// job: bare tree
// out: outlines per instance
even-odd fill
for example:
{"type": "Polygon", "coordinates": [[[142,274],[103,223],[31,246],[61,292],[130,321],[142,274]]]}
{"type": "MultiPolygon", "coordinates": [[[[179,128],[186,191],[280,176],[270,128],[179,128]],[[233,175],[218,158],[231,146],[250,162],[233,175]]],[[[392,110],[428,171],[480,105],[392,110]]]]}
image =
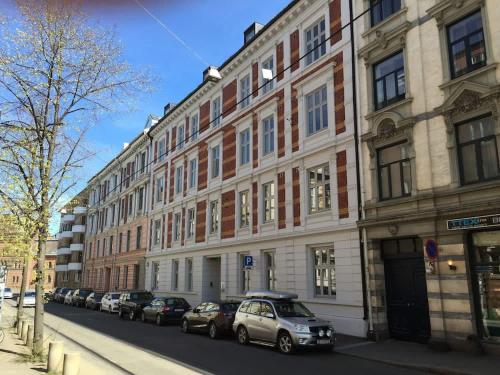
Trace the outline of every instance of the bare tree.
{"type": "Polygon", "coordinates": [[[89,20],[75,2],[56,0],[27,0],[17,2],[20,18],[7,21],[1,32],[3,52],[0,56],[0,150],[0,196],[13,207],[34,222],[37,242],[36,299],[33,354],[40,355],[43,351],[43,294],[45,246],[49,230],[49,220],[59,201],[78,183],[75,171],[88,155],[82,145],[86,132],[101,113],[122,108],[140,91],[148,89],[151,81],[147,73],[134,70],[122,58],[122,51],[113,32],[103,29],[89,20]],[[24,199],[28,204],[18,205],[24,199]]]}

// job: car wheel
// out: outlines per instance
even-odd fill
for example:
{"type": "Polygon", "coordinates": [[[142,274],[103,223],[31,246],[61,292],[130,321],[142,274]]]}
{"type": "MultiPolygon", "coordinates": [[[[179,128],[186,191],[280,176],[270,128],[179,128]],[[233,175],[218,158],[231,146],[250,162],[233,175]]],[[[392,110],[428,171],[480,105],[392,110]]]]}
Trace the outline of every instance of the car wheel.
{"type": "Polygon", "coordinates": [[[102,305],[100,305],[99,310],[101,312],[103,312],[103,308],[102,305]]]}
{"type": "Polygon", "coordinates": [[[281,353],[286,354],[291,354],[294,350],[293,343],[290,334],[287,332],[281,332],[278,337],[278,348],[281,353]]]}
{"type": "Polygon", "coordinates": [[[156,320],[156,324],[159,326],[163,325],[163,323],[160,315],[158,314],[157,313],[156,320]]]}
{"type": "Polygon", "coordinates": [[[136,317],[135,318],[135,314],[133,310],[132,309],[129,313],[129,320],[134,321],[136,317]]]}
{"type": "Polygon", "coordinates": [[[212,339],[217,339],[219,336],[219,332],[217,327],[215,323],[213,322],[212,321],[209,325],[209,337],[212,339]]]}
{"type": "Polygon", "coordinates": [[[237,335],[238,343],[242,345],[247,345],[249,341],[248,333],[245,327],[244,326],[240,326],[239,328],[238,326],[237,335]]]}
{"type": "Polygon", "coordinates": [[[181,323],[181,329],[183,333],[188,333],[190,332],[189,323],[187,319],[183,319],[181,323]]]}
{"type": "Polygon", "coordinates": [[[118,312],[118,317],[121,319],[123,319],[123,312],[120,308],[118,312]]]}
{"type": "Polygon", "coordinates": [[[108,312],[110,315],[112,311],[111,310],[111,305],[109,305],[108,308],[108,312]]]}

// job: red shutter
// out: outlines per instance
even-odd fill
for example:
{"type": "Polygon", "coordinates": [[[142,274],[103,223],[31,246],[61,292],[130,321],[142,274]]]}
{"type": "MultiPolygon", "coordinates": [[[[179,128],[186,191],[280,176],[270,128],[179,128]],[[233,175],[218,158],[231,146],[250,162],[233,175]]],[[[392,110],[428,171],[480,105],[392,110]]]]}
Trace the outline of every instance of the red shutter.
{"type": "Polygon", "coordinates": [[[190,119],[187,115],[185,118],[185,142],[186,144],[189,140],[190,132],[190,119]]]}
{"type": "Polygon", "coordinates": [[[184,246],[185,234],[185,209],[183,206],[182,210],[181,223],[182,221],[181,228],[181,246],[184,246]]]}
{"type": "Polygon", "coordinates": [[[280,42],[276,47],[276,54],[277,68],[276,66],[277,72],[276,70],[277,76],[277,81],[279,81],[284,78],[284,71],[283,73],[284,67],[284,51],[283,42],[280,42]]]}
{"type": "Polygon", "coordinates": [[[277,119],[277,134],[278,158],[285,157],[285,129],[284,106],[284,91],[282,90],[278,95],[278,103],[277,110],[278,108],[277,119]]]}
{"type": "Polygon", "coordinates": [[[235,191],[231,190],[222,194],[221,199],[222,203],[221,218],[222,216],[221,231],[221,238],[223,239],[230,238],[234,237],[235,233],[235,191]]]}
{"type": "Polygon", "coordinates": [[[183,196],[186,196],[187,194],[187,174],[188,162],[186,157],[184,158],[183,173],[183,196]]]}
{"type": "Polygon", "coordinates": [[[200,135],[202,133],[209,128],[210,124],[210,101],[206,102],[200,106],[200,116],[199,131],[200,135]]]}
{"type": "Polygon", "coordinates": [[[293,72],[299,68],[300,66],[299,57],[300,59],[299,40],[299,31],[297,30],[291,34],[290,35],[290,56],[291,72],[293,72]]]}
{"type": "Polygon", "coordinates": [[[330,30],[331,37],[330,44],[333,45],[342,39],[341,11],[341,0],[333,0],[329,5],[330,30]]]}
{"type": "Polygon", "coordinates": [[[234,126],[224,127],[223,145],[223,149],[222,160],[223,180],[230,178],[235,176],[236,172],[236,131],[234,126]]]}
{"type": "Polygon", "coordinates": [[[197,202],[197,206],[196,211],[197,209],[196,226],[196,243],[203,242],[205,241],[206,223],[206,201],[200,201],[202,202],[197,202]]]}
{"type": "Polygon", "coordinates": [[[292,87],[291,94],[291,128],[292,148],[292,152],[295,152],[299,150],[299,137],[298,114],[298,108],[297,89],[292,87]]]}
{"type": "Polygon", "coordinates": [[[170,180],[169,185],[170,183],[169,190],[169,202],[172,202],[174,198],[174,194],[175,176],[175,167],[173,159],[171,162],[170,169],[170,180]]]}
{"type": "Polygon", "coordinates": [[[252,186],[252,233],[257,233],[258,229],[258,183],[253,181],[252,186]]]}
{"type": "Polygon", "coordinates": [[[254,62],[256,63],[252,64],[252,88],[253,96],[254,98],[258,96],[259,78],[259,73],[258,62],[254,62]]]}
{"type": "Polygon", "coordinates": [[[177,142],[176,138],[177,128],[178,127],[173,127],[172,130],[172,134],[170,150],[171,152],[175,151],[177,142]]]}
{"type": "Polygon", "coordinates": [[[207,186],[208,163],[208,148],[206,142],[200,142],[198,148],[198,191],[206,188],[207,186]]]}
{"type": "Polygon", "coordinates": [[[237,100],[236,96],[237,92],[237,82],[235,78],[233,81],[226,85],[223,89],[223,117],[226,117],[233,112],[236,108],[237,100]]]}
{"type": "Polygon", "coordinates": [[[292,190],[293,208],[294,226],[301,226],[301,214],[300,185],[300,176],[299,167],[292,168],[292,190]]]}
{"type": "Polygon", "coordinates": [[[334,69],[334,98],[335,120],[336,134],[342,133],[346,130],[345,125],[345,115],[344,92],[344,82],[343,59],[343,53],[341,52],[334,57],[335,66],[334,69]]]}
{"type": "Polygon", "coordinates": [[[167,233],[167,248],[171,248],[172,246],[172,212],[168,212],[168,216],[167,233]]]}
{"type": "Polygon", "coordinates": [[[338,203],[339,211],[339,218],[348,218],[349,216],[348,198],[347,183],[347,157],[345,149],[344,151],[338,152],[336,156],[337,176],[338,203]]]}
{"type": "Polygon", "coordinates": [[[252,117],[252,133],[253,143],[252,147],[253,147],[252,153],[253,163],[253,168],[257,168],[258,166],[258,118],[257,113],[253,112],[252,117]]]}
{"type": "Polygon", "coordinates": [[[281,229],[286,228],[286,197],[285,186],[286,188],[285,181],[285,171],[278,173],[277,179],[278,181],[278,187],[277,191],[278,201],[278,228],[281,229]]]}
{"type": "Polygon", "coordinates": [[[168,163],[167,161],[164,167],[164,194],[163,201],[165,205],[167,201],[167,194],[168,172],[168,163]]]}

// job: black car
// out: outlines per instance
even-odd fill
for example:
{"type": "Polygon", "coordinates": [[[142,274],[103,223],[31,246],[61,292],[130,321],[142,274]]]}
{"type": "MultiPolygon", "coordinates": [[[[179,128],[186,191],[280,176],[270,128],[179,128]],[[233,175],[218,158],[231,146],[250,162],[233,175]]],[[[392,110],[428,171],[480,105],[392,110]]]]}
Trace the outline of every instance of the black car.
{"type": "Polygon", "coordinates": [[[91,289],[80,288],[75,291],[72,298],[72,305],[75,306],[80,307],[84,307],[86,302],[86,298],[92,293],[91,289]]]}
{"type": "Polygon", "coordinates": [[[87,309],[98,310],[101,304],[101,300],[104,295],[104,293],[98,292],[92,292],[86,299],[85,306],[87,309]]]}
{"type": "Polygon", "coordinates": [[[60,303],[64,303],[64,299],[67,293],[67,292],[71,290],[70,288],[60,288],[60,289],[54,296],[54,301],[60,303]]]}
{"type": "Polygon", "coordinates": [[[123,319],[126,315],[130,320],[134,320],[141,314],[143,307],[144,307],[150,304],[154,297],[152,293],[147,291],[134,291],[130,292],[125,292],[121,294],[118,304],[118,316],[123,319]]]}
{"type": "Polygon", "coordinates": [[[185,313],[181,322],[181,328],[184,333],[187,333],[192,330],[207,332],[212,339],[218,338],[221,334],[232,332],[232,325],[234,321],[236,312],[239,306],[240,302],[203,302],[194,309],[185,313]]]}
{"type": "Polygon", "coordinates": [[[144,322],[151,321],[155,321],[157,325],[162,325],[165,323],[180,322],[183,314],[191,309],[191,307],[185,299],[177,297],[157,297],[149,304],[144,307],[141,313],[141,320],[144,322]]]}

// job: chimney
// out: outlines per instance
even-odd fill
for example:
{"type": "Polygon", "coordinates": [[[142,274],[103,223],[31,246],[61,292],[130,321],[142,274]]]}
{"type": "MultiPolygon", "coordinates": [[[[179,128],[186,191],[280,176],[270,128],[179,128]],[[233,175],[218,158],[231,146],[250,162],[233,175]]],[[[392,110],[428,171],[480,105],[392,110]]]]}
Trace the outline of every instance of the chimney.
{"type": "Polygon", "coordinates": [[[174,109],[175,105],[175,103],[172,103],[171,102],[167,103],[164,107],[164,115],[165,115],[170,112],[170,111],[174,109]]]}
{"type": "Polygon", "coordinates": [[[261,23],[253,22],[244,32],[244,45],[248,44],[264,26],[265,25],[259,24],[261,23]]]}
{"type": "Polygon", "coordinates": [[[213,66],[209,66],[208,68],[203,71],[203,80],[204,82],[207,81],[217,82],[218,81],[222,78],[220,72],[219,72],[217,67],[213,66]]]}

